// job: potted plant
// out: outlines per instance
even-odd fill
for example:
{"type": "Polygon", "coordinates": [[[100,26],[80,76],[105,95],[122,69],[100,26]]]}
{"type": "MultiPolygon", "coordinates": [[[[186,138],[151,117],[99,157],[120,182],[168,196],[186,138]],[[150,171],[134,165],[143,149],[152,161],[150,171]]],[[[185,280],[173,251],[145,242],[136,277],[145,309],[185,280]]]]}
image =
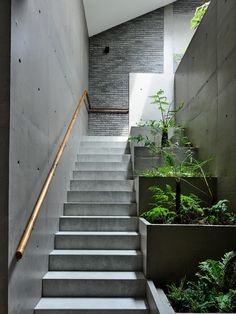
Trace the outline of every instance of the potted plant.
{"type": "Polygon", "coordinates": [[[163,156],[162,165],[149,170],[144,171],[139,177],[135,179],[135,184],[137,192],[142,190],[142,193],[138,193],[137,199],[139,212],[141,213],[150,209],[152,196],[150,187],[155,185],[164,189],[167,184],[175,189],[176,197],[175,201],[176,205],[175,211],[178,212],[180,207],[180,199],[182,190],[184,194],[196,194],[202,201],[206,205],[211,205],[215,203],[217,192],[217,179],[214,177],[208,176],[204,168],[209,163],[210,159],[200,162],[195,157],[192,150],[186,150],[185,153],[180,160],[173,150],[168,150],[160,148],[160,155],[163,156]]]}
{"type": "Polygon", "coordinates": [[[166,295],[162,289],[158,288],[154,300],[158,314],[177,313],[235,313],[236,309],[236,253],[232,251],[225,254],[221,260],[208,259],[205,261],[199,263],[198,267],[199,271],[195,275],[194,280],[190,281],[185,278],[181,280],[179,284],[173,283],[165,289],[166,295]]]}
{"type": "Polygon", "coordinates": [[[142,218],[140,218],[139,228],[141,235],[141,248],[144,258],[144,270],[147,278],[156,281],[161,285],[167,284],[179,280],[186,275],[190,277],[196,272],[196,268],[198,263],[209,256],[213,258],[219,258],[225,251],[236,250],[236,244],[235,240],[236,232],[236,214],[228,210],[228,200],[221,200],[215,205],[203,207],[200,199],[194,194],[187,195],[181,194],[180,210],[176,213],[176,205],[175,201],[176,195],[175,191],[169,185],[165,189],[155,186],[151,188],[153,195],[152,209],[142,214],[142,218]]]}
{"type": "Polygon", "coordinates": [[[175,124],[175,114],[181,110],[184,104],[180,103],[176,109],[173,109],[173,103],[168,102],[163,90],[159,90],[154,96],[150,96],[153,100],[152,104],[156,104],[161,116],[159,121],[155,120],[141,121],[138,125],[138,127],[131,128],[131,135],[129,138],[131,145],[131,149],[134,173],[138,175],[144,170],[148,168],[151,169],[160,166],[163,162],[162,151],[174,152],[179,158],[181,160],[185,159],[186,150],[191,150],[197,159],[197,149],[192,147],[191,143],[188,138],[184,134],[185,129],[181,126],[175,124]]]}

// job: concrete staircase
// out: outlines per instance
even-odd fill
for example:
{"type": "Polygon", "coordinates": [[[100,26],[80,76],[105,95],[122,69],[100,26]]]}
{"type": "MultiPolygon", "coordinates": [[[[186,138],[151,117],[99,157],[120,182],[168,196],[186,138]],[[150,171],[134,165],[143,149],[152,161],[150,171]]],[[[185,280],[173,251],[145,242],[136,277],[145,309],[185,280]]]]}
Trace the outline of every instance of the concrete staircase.
{"type": "Polygon", "coordinates": [[[84,138],[81,144],[78,158],[68,194],[68,201],[64,207],[64,215],[60,219],[60,230],[55,236],[55,250],[49,255],[49,272],[43,277],[43,296],[34,310],[36,314],[78,314],[129,314],[141,314],[148,313],[145,297],[146,292],[146,280],[142,272],[142,256],[140,250],[140,237],[138,231],[138,221],[136,209],[135,198],[129,151],[127,144],[127,138],[119,137],[96,137],[90,136],[84,138]]]}

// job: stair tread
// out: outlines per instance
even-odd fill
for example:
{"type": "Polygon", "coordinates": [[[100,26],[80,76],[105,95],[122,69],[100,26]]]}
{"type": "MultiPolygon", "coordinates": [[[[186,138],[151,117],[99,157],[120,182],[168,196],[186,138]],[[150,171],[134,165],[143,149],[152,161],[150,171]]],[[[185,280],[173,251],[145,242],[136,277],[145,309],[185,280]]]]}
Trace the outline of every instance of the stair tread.
{"type": "Polygon", "coordinates": [[[107,173],[105,172],[110,173],[112,172],[117,173],[126,173],[130,171],[131,173],[131,169],[125,170],[108,170],[110,169],[102,170],[98,169],[94,170],[88,170],[90,169],[86,170],[80,169],[81,170],[75,169],[74,172],[103,172],[107,173]]]}
{"type": "Polygon", "coordinates": [[[107,255],[111,256],[115,255],[120,256],[118,255],[131,256],[137,256],[141,255],[141,251],[137,250],[76,250],[72,249],[74,250],[54,250],[50,253],[51,257],[53,255],[107,255]]]}
{"type": "Polygon", "coordinates": [[[104,231],[84,231],[80,232],[76,231],[58,231],[60,232],[56,232],[55,235],[97,235],[95,236],[104,235],[121,236],[127,236],[125,235],[133,236],[137,236],[140,234],[137,232],[131,232],[133,231],[124,232],[120,231],[122,232],[112,231],[108,232],[104,231]]]}
{"type": "Polygon", "coordinates": [[[84,184],[87,180],[90,183],[92,181],[105,183],[104,182],[110,183],[108,182],[114,183],[112,182],[118,183],[125,182],[129,182],[133,183],[135,181],[132,179],[110,179],[112,180],[104,179],[95,179],[91,180],[85,179],[72,179],[71,182],[78,182],[82,181],[84,184]]]}
{"type": "Polygon", "coordinates": [[[112,141],[110,140],[115,141],[126,141],[126,142],[128,141],[128,137],[126,136],[91,136],[87,135],[82,138],[82,141],[112,141]]]}
{"type": "Polygon", "coordinates": [[[108,215],[104,216],[99,215],[97,216],[89,216],[91,215],[83,216],[68,216],[64,215],[59,217],[63,219],[64,218],[69,219],[69,218],[73,219],[77,218],[86,219],[99,219],[97,218],[104,219],[137,219],[137,217],[135,216],[106,216],[108,215]]]}
{"type": "Polygon", "coordinates": [[[131,202],[91,202],[93,203],[89,202],[84,202],[79,201],[75,202],[67,202],[64,204],[79,204],[77,205],[81,204],[86,205],[84,204],[90,205],[91,203],[94,207],[95,204],[102,205],[132,205],[135,203],[131,202]]]}
{"type": "Polygon", "coordinates": [[[100,192],[105,193],[135,193],[135,191],[130,189],[131,190],[102,190],[102,187],[101,189],[97,190],[99,189],[95,190],[70,190],[67,192],[79,193],[77,192],[82,193],[96,193],[100,192]]]}
{"type": "Polygon", "coordinates": [[[48,279],[68,279],[83,280],[88,279],[101,280],[105,279],[110,280],[138,280],[142,279],[146,280],[142,272],[124,271],[48,271],[50,272],[46,273],[43,279],[47,280],[48,279]]]}
{"type": "MultiPolygon", "coordinates": [[[[102,156],[107,157],[107,154],[103,154],[89,153],[82,152],[77,155],[79,156],[88,156],[86,155],[92,156],[90,155],[95,156],[100,156],[100,157],[102,156]]],[[[131,154],[129,153],[125,153],[121,154],[113,153],[114,154],[109,154],[109,158],[111,156],[129,156],[130,158],[131,154]]]]}
{"type": "Polygon", "coordinates": [[[37,305],[35,309],[37,310],[44,309],[69,309],[67,310],[74,309],[115,309],[147,309],[147,307],[144,299],[130,298],[42,298],[37,305]]]}

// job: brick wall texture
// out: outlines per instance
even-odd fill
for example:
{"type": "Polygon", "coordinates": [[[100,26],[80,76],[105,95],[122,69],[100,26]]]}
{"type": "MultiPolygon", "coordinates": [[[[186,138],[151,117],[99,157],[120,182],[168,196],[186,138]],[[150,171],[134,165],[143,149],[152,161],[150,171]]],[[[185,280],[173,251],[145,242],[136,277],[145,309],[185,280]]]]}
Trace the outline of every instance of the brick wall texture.
{"type": "MultiPolygon", "coordinates": [[[[129,94],[129,73],[163,73],[164,57],[164,9],[161,8],[96,35],[90,38],[89,47],[89,89],[92,105],[95,107],[128,107],[129,94]],[[109,47],[110,51],[108,54],[104,53],[105,47],[109,47]]],[[[128,134],[128,114],[115,114],[91,113],[89,116],[89,135],[115,135],[119,136],[128,134]]],[[[204,2],[199,0],[180,0],[174,3],[174,14],[180,14],[194,11],[198,5],[204,2]]]]}
{"type": "Polygon", "coordinates": [[[173,8],[174,14],[181,14],[190,13],[194,14],[195,11],[197,7],[203,4],[209,0],[180,0],[175,2],[174,3],[173,8]]]}

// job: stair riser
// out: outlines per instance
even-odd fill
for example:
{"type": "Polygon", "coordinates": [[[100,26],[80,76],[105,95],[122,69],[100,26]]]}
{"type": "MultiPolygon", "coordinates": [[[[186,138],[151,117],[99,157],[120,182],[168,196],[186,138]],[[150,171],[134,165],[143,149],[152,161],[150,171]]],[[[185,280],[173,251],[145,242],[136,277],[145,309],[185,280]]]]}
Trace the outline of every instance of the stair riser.
{"type": "Polygon", "coordinates": [[[128,141],[128,137],[126,136],[84,136],[82,139],[83,142],[126,142],[128,141]]]}
{"type": "Polygon", "coordinates": [[[147,310],[143,310],[117,309],[95,309],[87,310],[89,309],[83,310],[85,309],[63,310],[64,309],[56,310],[47,309],[43,310],[37,310],[39,309],[35,310],[35,314],[147,314],[150,312],[147,310]]]}
{"type": "Polygon", "coordinates": [[[79,151],[80,154],[90,154],[95,155],[100,154],[104,155],[105,154],[118,155],[129,154],[130,152],[130,150],[126,148],[111,148],[105,147],[101,148],[85,147],[81,147],[79,151]]]}
{"type": "Polygon", "coordinates": [[[126,172],[128,171],[73,171],[73,179],[76,180],[110,180],[111,178],[114,180],[123,180],[132,179],[133,177],[132,172],[130,171],[126,172]]]}
{"type": "Polygon", "coordinates": [[[43,280],[43,296],[46,297],[145,297],[145,280],[87,280],[89,279],[81,280],[49,279],[45,279],[47,280],[43,280]]]}
{"type": "Polygon", "coordinates": [[[91,203],[98,202],[135,202],[135,194],[132,192],[113,192],[115,191],[109,192],[99,192],[93,191],[95,192],[85,191],[80,191],[82,192],[76,191],[72,191],[68,192],[67,197],[68,202],[93,202],[91,203]]]}
{"type": "Polygon", "coordinates": [[[74,180],[70,182],[70,190],[73,191],[133,191],[134,185],[134,183],[131,179],[130,181],[126,180],[113,181],[105,180],[100,181],[98,180],[93,180],[95,181],[90,180],[86,181],[87,180],[74,180]]]}
{"type": "Polygon", "coordinates": [[[64,215],[71,216],[136,216],[137,214],[137,209],[136,204],[123,204],[125,205],[119,204],[64,204],[64,215]]]}
{"type": "Polygon", "coordinates": [[[76,162],[75,165],[75,170],[86,171],[127,171],[132,168],[130,163],[109,162],[111,163],[94,162],[96,163],[90,162],[76,162]]]}
{"type": "Polygon", "coordinates": [[[136,231],[138,228],[138,222],[137,218],[134,217],[130,218],[105,218],[107,217],[101,218],[83,218],[81,217],[77,218],[75,217],[71,218],[61,217],[60,220],[60,231],[136,231]]]}
{"type": "Polygon", "coordinates": [[[123,271],[137,271],[142,269],[142,259],[141,255],[133,255],[135,256],[123,255],[119,256],[115,255],[50,255],[49,260],[49,269],[52,271],[118,271],[116,270],[123,271]]]}
{"type": "Polygon", "coordinates": [[[124,149],[128,147],[129,145],[130,144],[126,142],[128,141],[119,142],[109,141],[101,142],[103,141],[83,141],[85,142],[81,142],[80,147],[83,148],[120,148],[124,149]]]}
{"type": "Polygon", "coordinates": [[[129,156],[131,155],[97,155],[85,154],[83,155],[81,154],[77,156],[77,161],[80,162],[130,162],[131,157],[129,156]]]}
{"type": "Polygon", "coordinates": [[[99,249],[103,249],[107,250],[112,249],[120,250],[124,249],[131,250],[135,250],[140,248],[140,236],[123,236],[113,235],[115,236],[110,235],[106,236],[107,235],[68,235],[70,236],[64,235],[55,235],[55,248],[58,249],[99,249]]]}

